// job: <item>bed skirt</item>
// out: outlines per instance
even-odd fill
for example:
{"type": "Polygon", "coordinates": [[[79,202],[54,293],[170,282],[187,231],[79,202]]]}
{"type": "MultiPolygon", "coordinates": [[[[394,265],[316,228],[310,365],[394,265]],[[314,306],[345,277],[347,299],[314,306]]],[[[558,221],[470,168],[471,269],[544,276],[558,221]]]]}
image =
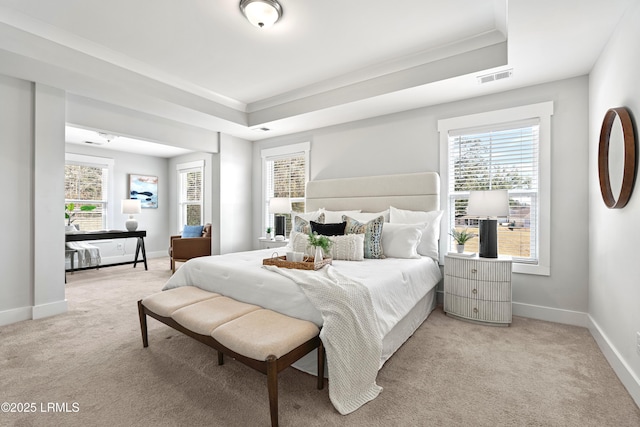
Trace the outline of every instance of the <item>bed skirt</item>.
{"type": "MultiPolygon", "coordinates": [[[[409,339],[435,308],[437,304],[436,291],[436,285],[409,311],[409,313],[392,328],[383,339],[383,346],[380,364],[380,369],[388,359],[409,339]]],[[[314,355],[310,354],[298,360],[298,361],[291,366],[301,371],[314,375],[317,373],[317,361],[314,355]]],[[[328,379],[328,367],[326,363],[324,377],[328,379]]]]}

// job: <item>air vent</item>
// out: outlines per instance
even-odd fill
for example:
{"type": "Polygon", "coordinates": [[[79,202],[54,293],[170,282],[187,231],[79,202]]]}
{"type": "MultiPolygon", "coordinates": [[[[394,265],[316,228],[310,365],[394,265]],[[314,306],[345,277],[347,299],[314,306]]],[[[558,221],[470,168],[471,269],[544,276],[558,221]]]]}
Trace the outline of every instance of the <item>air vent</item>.
{"type": "Polygon", "coordinates": [[[512,76],[513,71],[514,70],[510,69],[508,70],[500,71],[498,72],[482,76],[477,77],[478,81],[479,84],[483,84],[504,79],[509,78],[512,76]]]}
{"type": "Polygon", "coordinates": [[[104,145],[105,142],[103,141],[83,141],[87,144],[96,145],[104,145]]]}
{"type": "Polygon", "coordinates": [[[264,127],[255,127],[257,128],[252,128],[253,131],[263,132],[267,132],[271,130],[270,128],[264,127]]]}

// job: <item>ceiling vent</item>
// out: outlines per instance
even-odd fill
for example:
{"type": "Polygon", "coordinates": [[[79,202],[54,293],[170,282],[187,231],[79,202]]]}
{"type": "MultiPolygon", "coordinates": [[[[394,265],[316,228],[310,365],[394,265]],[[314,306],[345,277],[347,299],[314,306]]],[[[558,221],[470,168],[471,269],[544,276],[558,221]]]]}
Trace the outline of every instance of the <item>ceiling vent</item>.
{"type": "Polygon", "coordinates": [[[265,127],[255,127],[257,128],[252,128],[253,131],[266,132],[268,132],[272,129],[265,127]]]}
{"type": "Polygon", "coordinates": [[[96,145],[104,145],[105,143],[105,141],[83,141],[87,144],[96,145]]]}
{"type": "Polygon", "coordinates": [[[504,79],[509,78],[512,76],[513,71],[514,70],[510,69],[508,70],[500,71],[498,72],[482,76],[477,77],[478,81],[479,84],[483,84],[504,79]]]}

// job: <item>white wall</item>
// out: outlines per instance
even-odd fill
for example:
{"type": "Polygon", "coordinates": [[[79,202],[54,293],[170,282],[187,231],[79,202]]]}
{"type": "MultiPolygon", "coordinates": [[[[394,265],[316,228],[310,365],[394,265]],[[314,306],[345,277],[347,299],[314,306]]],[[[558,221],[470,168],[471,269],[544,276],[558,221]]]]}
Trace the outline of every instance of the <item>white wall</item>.
{"type": "MultiPolygon", "coordinates": [[[[167,252],[170,232],[169,215],[173,201],[169,196],[169,190],[170,182],[176,178],[168,173],[168,159],[157,157],[127,153],[84,145],[67,143],[65,149],[67,153],[79,154],[114,159],[113,182],[113,187],[110,192],[113,198],[113,202],[109,209],[109,213],[107,225],[107,229],[125,229],[124,225],[128,215],[121,213],[121,200],[129,198],[129,174],[149,175],[158,177],[158,209],[142,209],[141,213],[134,216],[138,222],[138,230],[146,230],[145,245],[147,257],[167,256],[167,252]]],[[[100,240],[92,243],[101,249],[102,264],[106,264],[133,260],[136,246],[136,238],[121,240],[100,240]],[[118,244],[122,244],[122,248],[118,248],[118,244]]]]}
{"type": "Polygon", "coordinates": [[[637,53],[640,49],[640,3],[635,3],[625,15],[612,38],[598,60],[590,76],[589,175],[589,232],[590,236],[589,251],[589,304],[590,328],[611,364],[636,401],[640,406],[640,356],[636,351],[636,335],[640,328],[640,301],[639,262],[637,244],[640,239],[640,229],[637,225],[640,214],[640,186],[636,183],[634,193],[625,209],[607,209],[602,200],[598,179],[597,156],[600,127],[606,111],[610,108],[624,106],[630,109],[635,118],[637,139],[637,121],[640,114],[640,57],[637,53]]]}
{"type": "MultiPolygon", "coordinates": [[[[585,76],[557,82],[410,111],[263,141],[254,144],[253,210],[255,218],[260,218],[261,192],[260,149],[311,140],[310,165],[310,180],[319,179],[429,171],[439,171],[439,138],[436,122],[441,119],[547,101],[554,101],[554,114],[552,118],[551,177],[552,181],[551,208],[551,275],[547,277],[519,274],[514,274],[513,283],[514,314],[586,326],[587,299],[588,223],[587,211],[588,199],[587,171],[588,167],[588,80],[585,76]]],[[[259,221],[254,221],[254,235],[261,233],[259,221]]]]}
{"type": "Polygon", "coordinates": [[[0,179],[5,206],[0,211],[0,221],[5,225],[0,269],[2,276],[0,283],[0,325],[28,319],[45,317],[66,311],[67,307],[64,297],[64,253],[60,250],[64,245],[64,232],[61,221],[55,213],[62,212],[64,171],[59,166],[64,160],[64,125],[65,101],[64,92],[45,86],[0,75],[0,141],[2,152],[0,156],[0,179]]]}
{"type": "Polygon", "coordinates": [[[251,250],[259,234],[252,234],[252,219],[252,146],[251,142],[221,133],[220,141],[219,164],[219,193],[220,213],[219,218],[220,240],[219,253],[225,253],[251,250]]]}
{"type": "MultiPolygon", "coordinates": [[[[169,213],[169,225],[170,235],[176,235],[182,230],[183,224],[178,224],[178,200],[179,194],[177,168],[178,164],[200,161],[204,161],[203,184],[203,224],[212,223],[215,215],[213,208],[214,202],[213,198],[214,188],[218,185],[214,178],[217,174],[215,167],[214,155],[210,153],[197,152],[179,156],[169,159],[168,164],[169,182],[168,193],[168,199],[170,208],[169,213]]],[[[217,230],[213,230],[214,234],[217,234],[217,230]]]]}
{"type": "MultiPolygon", "coordinates": [[[[253,240],[252,227],[252,188],[252,142],[223,134],[219,134],[218,153],[194,153],[173,158],[169,162],[169,170],[172,177],[169,191],[172,206],[177,206],[177,197],[178,191],[175,176],[176,164],[200,160],[204,160],[205,164],[204,179],[204,222],[212,223],[212,254],[221,254],[252,249],[253,240]]],[[[170,213],[171,234],[178,233],[177,213],[174,208],[170,213]]]]}
{"type": "MultiPolygon", "coordinates": [[[[62,313],[67,309],[64,290],[64,230],[62,226],[62,207],[64,203],[64,155],[67,148],[72,152],[106,157],[108,151],[77,145],[65,146],[64,129],[67,120],[78,126],[119,132],[124,135],[191,148],[201,148],[210,152],[218,151],[218,134],[204,129],[72,95],[69,102],[65,92],[56,88],[0,74],[0,141],[2,152],[0,159],[0,181],[12,185],[3,185],[2,196],[9,209],[0,209],[0,219],[3,224],[11,224],[5,231],[3,241],[12,243],[4,246],[0,258],[2,277],[0,284],[0,325],[62,313]]],[[[155,175],[159,177],[159,209],[146,209],[137,217],[141,228],[149,232],[145,241],[148,256],[166,256],[170,232],[170,211],[169,182],[176,177],[168,175],[168,160],[161,158],[112,152],[109,156],[115,159],[114,197],[128,198],[128,173],[155,175]]],[[[114,254],[112,248],[103,252],[105,262],[133,259],[135,241],[128,239],[124,248],[114,254]]],[[[113,212],[112,228],[120,228],[125,219],[117,205],[113,212]]]]}
{"type": "Polygon", "coordinates": [[[67,98],[67,123],[86,128],[105,131],[119,135],[180,147],[195,151],[218,152],[218,132],[196,127],[137,111],[93,99],[82,97],[77,95],[69,94],[67,98]]]}

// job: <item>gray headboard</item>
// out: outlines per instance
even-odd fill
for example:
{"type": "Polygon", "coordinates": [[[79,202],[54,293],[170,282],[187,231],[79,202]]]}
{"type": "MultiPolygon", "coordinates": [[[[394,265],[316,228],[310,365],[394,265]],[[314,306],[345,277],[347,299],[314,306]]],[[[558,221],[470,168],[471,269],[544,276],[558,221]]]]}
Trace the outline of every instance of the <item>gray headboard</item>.
{"type": "Polygon", "coordinates": [[[341,210],[360,209],[364,212],[377,212],[385,210],[391,206],[401,209],[425,211],[440,210],[440,182],[439,175],[435,172],[418,173],[322,180],[310,181],[306,188],[306,211],[312,211],[322,208],[329,210],[341,210]]]}

